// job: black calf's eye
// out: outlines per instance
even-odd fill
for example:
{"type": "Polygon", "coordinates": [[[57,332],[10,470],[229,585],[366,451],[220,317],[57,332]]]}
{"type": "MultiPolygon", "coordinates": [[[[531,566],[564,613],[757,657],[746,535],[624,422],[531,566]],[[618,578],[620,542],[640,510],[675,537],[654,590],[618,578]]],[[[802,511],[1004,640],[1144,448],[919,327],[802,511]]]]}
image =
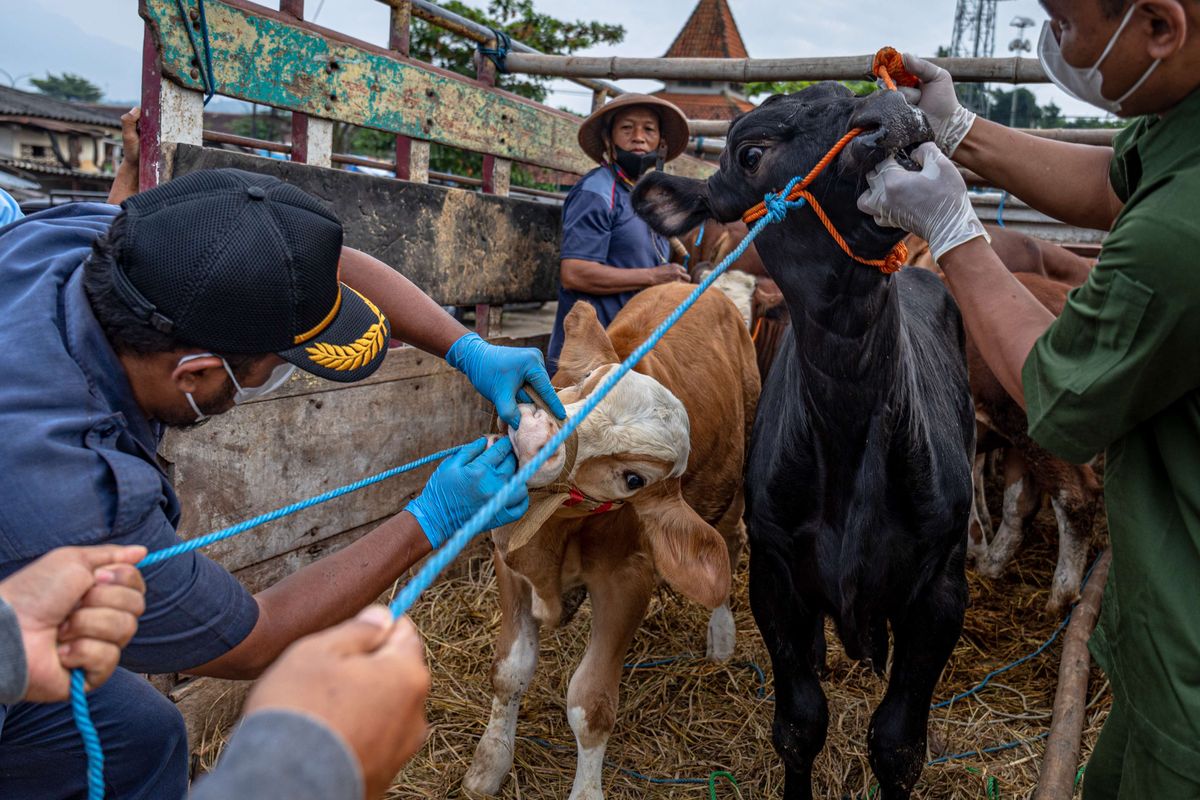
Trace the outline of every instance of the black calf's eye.
{"type": "Polygon", "coordinates": [[[642,476],[633,472],[626,472],[624,476],[627,487],[630,490],[636,490],[644,487],[646,482],[642,476]]]}
{"type": "Polygon", "coordinates": [[[742,168],[753,171],[758,165],[764,152],[764,148],[757,146],[748,146],[738,151],[738,161],[742,168]]]}

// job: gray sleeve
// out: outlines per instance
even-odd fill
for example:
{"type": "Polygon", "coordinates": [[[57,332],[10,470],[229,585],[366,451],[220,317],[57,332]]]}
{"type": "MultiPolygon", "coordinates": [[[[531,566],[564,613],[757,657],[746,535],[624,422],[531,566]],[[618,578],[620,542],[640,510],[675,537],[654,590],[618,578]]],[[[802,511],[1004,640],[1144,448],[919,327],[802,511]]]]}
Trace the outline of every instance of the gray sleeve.
{"type": "Polygon", "coordinates": [[[23,698],[27,690],[28,674],[23,642],[16,615],[12,609],[4,600],[0,598],[0,705],[15,703],[23,698]]]}
{"type": "Polygon", "coordinates": [[[359,764],[342,738],[313,718],[291,711],[269,710],[255,713],[243,720],[227,744],[214,771],[197,782],[188,800],[362,800],[365,790],[359,764]]]}

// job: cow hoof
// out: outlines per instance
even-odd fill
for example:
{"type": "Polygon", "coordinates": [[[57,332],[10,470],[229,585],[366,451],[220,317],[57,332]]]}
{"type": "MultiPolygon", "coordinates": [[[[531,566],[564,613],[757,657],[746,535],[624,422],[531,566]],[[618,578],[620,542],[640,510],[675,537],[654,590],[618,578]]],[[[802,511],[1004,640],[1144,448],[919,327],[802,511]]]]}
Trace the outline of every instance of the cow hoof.
{"type": "Polygon", "coordinates": [[[462,785],[465,790],[473,795],[490,797],[498,794],[512,764],[512,754],[503,742],[492,740],[485,737],[480,741],[470,767],[464,777],[462,785]]]}
{"type": "Polygon", "coordinates": [[[733,616],[727,604],[713,610],[708,625],[706,656],[711,661],[722,662],[731,658],[735,650],[736,629],[733,616]]]}
{"type": "Polygon", "coordinates": [[[1065,615],[1072,605],[1080,599],[1080,593],[1078,588],[1062,588],[1055,586],[1052,590],[1045,606],[1046,611],[1050,616],[1059,617],[1065,615]]]}
{"type": "Polygon", "coordinates": [[[981,576],[992,579],[1000,578],[1004,573],[1008,564],[995,559],[985,557],[978,560],[976,570],[981,576]]]}

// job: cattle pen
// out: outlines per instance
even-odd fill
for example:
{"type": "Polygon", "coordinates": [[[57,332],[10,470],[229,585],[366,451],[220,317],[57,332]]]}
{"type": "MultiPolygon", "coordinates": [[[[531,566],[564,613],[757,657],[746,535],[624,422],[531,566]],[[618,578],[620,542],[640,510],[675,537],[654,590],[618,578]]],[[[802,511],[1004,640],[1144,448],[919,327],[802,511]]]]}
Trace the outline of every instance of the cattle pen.
{"type": "MultiPolygon", "coordinates": [[[[574,58],[540,54],[424,0],[391,0],[388,47],[369,44],[305,21],[305,0],[280,0],[279,10],[242,0],[139,0],[144,26],[140,172],[142,189],[204,167],[234,167],[273,174],[325,200],[346,224],[346,243],[391,264],[443,305],[473,308],[477,332],[497,342],[546,347],[549,329],[509,325],[504,307],[550,302],[556,298],[560,194],[512,186],[513,164],[580,176],[593,166],[576,146],[577,117],[496,88],[496,70],[571,78],[594,92],[593,108],[623,91],[607,79],[640,78],[823,80],[861,79],[870,72],[870,56],[763,60],[574,58]],[[205,131],[204,102],[213,93],[291,112],[290,144],[205,131]],[[478,49],[474,79],[408,57],[413,19],[444,28],[478,49]],[[361,126],[396,135],[395,157],[384,162],[334,152],[336,124],[361,126]],[[478,179],[430,171],[431,143],[484,155],[478,179]],[[338,169],[344,164],[383,169],[395,178],[338,169]],[[280,153],[284,158],[260,158],[246,149],[280,153]]],[[[491,429],[492,413],[459,373],[420,351],[397,345],[379,372],[362,383],[343,386],[301,374],[280,391],[190,433],[168,435],[160,451],[183,502],[182,538],[197,536],[475,437],[491,429]]],[[[608,797],[773,797],[781,795],[782,773],[771,745],[771,681],[766,654],[748,610],[744,562],[732,601],[740,635],[734,660],[721,666],[703,660],[704,613],[665,589],[658,593],[631,650],[622,695],[623,719],[609,745],[608,797]]],[[[1058,679],[1062,621],[1041,614],[1052,570],[1053,513],[1044,511],[1032,541],[1006,576],[992,581],[973,574],[965,632],[939,685],[937,698],[954,698],[930,717],[930,761],[917,791],[920,797],[1028,797],[1037,787],[1058,679]],[[1032,654],[979,692],[960,697],[992,673],[1032,654]]],[[[388,797],[455,797],[487,717],[492,636],[500,617],[487,545],[482,539],[425,596],[411,614],[426,639],[433,678],[430,742],[398,778],[388,797]]],[[[206,550],[254,592],[351,542],[405,506],[430,474],[428,468],[403,475],[206,550]]],[[[563,711],[567,676],[586,643],[587,606],[574,623],[543,638],[540,671],[525,700],[514,773],[503,789],[503,797],[552,798],[569,793],[575,751],[563,711]]],[[[863,737],[883,682],[830,648],[830,737],[816,779],[828,796],[871,797],[874,793],[863,737]]],[[[246,694],[246,684],[207,678],[156,676],[151,680],[184,711],[197,768],[211,766],[246,694]]],[[[1066,227],[999,193],[974,196],[981,218],[1084,250],[1098,246],[1103,233],[1066,227]]],[[[957,81],[1034,83],[1047,81],[1035,59],[945,60],[957,81]]],[[[701,178],[714,168],[701,157],[721,150],[721,125],[696,120],[689,154],[668,165],[671,171],[701,178]]],[[[1085,757],[1108,710],[1108,691],[1093,669],[1085,699],[1075,705],[1085,757]]],[[[1064,130],[1036,134],[1104,145],[1108,132],[1064,130]]],[[[1077,788],[1077,769],[1070,765],[1068,783],[1038,797],[1070,797],[1077,788]]]]}

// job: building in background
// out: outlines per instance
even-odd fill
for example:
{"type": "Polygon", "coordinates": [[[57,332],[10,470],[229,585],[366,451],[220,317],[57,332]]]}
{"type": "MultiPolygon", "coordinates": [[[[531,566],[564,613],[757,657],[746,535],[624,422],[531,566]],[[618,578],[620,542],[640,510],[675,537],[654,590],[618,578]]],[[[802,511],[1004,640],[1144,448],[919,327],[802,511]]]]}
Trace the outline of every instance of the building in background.
{"type": "MultiPolygon", "coordinates": [[[[739,59],[748,58],[748,53],[727,0],[699,0],[692,13],[666,52],[664,57],[675,58],[694,57],[739,59]]],[[[653,94],[678,106],[690,120],[728,120],[755,107],[742,92],[742,85],[730,82],[702,80],[665,81],[665,88],[653,94]]]]}
{"type": "Polygon", "coordinates": [[[46,205],[57,195],[68,199],[106,196],[122,153],[120,110],[61,101],[44,95],[0,86],[0,182],[23,204],[46,205]]]}

